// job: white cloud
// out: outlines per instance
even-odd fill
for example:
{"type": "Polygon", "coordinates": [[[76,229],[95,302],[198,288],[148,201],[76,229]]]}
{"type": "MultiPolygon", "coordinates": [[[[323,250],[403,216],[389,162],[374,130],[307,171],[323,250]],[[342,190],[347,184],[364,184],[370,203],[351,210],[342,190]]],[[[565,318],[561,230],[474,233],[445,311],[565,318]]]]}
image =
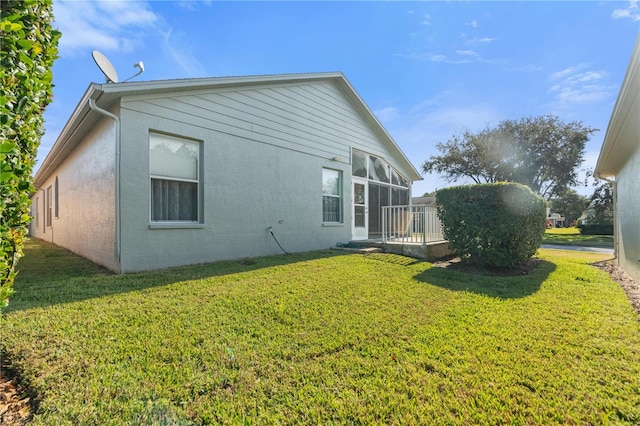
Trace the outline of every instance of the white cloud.
{"type": "MultiPolygon", "coordinates": [[[[178,71],[169,67],[172,77],[180,76],[197,77],[206,76],[206,70],[198,60],[189,41],[174,32],[161,15],[153,11],[150,3],[143,1],[68,1],[56,0],[54,4],[55,25],[62,33],[59,46],[61,56],[72,56],[80,54],[86,54],[88,50],[98,49],[107,52],[116,52],[120,53],[131,52],[148,44],[162,45],[165,53],[178,71]]],[[[178,5],[189,10],[193,10],[210,3],[187,1],[182,0],[178,5]]]]}
{"type": "Polygon", "coordinates": [[[384,124],[389,123],[395,120],[399,115],[399,111],[397,107],[389,106],[391,107],[386,107],[374,111],[375,116],[384,124]]]}
{"type": "Polygon", "coordinates": [[[183,41],[180,34],[174,35],[171,27],[169,30],[163,33],[163,47],[165,51],[180,67],[187,77],[203,77],[207,75],[205,68],[197,58],[191,46],[183,41]]]}
{"type": "Polygon", "coordinates": [[[635,22],[640,21],[640,9],[638,5],[639,4],[638,0],[630,0],[628,6],[622,9],[615,9],[610,16],[614,19],[624,19],[628,18],[635,22]]]}
{"type": "Polygon", "coordinates": [[[482,43],[482,44],[486,43],[490,43],[496,40],[496,38],[488,37],[483,37],[481,38],[477,38],[471,39],[467,41],[467,44],[478,44],[482,43]]]}
{"type": "Polygon", "coordinates": [[[439,54],[435,54],[437,55],[430,55],[428,58],[429,61],[434,62],[447,62],[448,60],[447,56],[439,54]]]}
{"type": "Polygon", "coordinates": [[[543,68],[541,66],[534,64],[525,64],[527,65],[513,67],[509,68],[508,69],[512,71],[518,71],[535,72],[542,71],[543,68]]]}
{"type": "Polygon", "coordinates": [[[444,142],[454,135],[463,132],[464,130],[477,131],[481,130],[488,125],[494,125],[503,118],[495,109],[488,105],[478,104],[459,106],[437,107],[446,99],[450,97],[450,93],[445,92],[429,100],[422,102],[411,109],[409,113],[401,115],[406,119],[394,126],[394,138],[404,147],[416,147],[422,151],[429,145],[434,152],[436,142],[444,142]]]}
{"type": "Polygon", "coordinates": [[[421,22],[425,25],[431,25],[431,16],[429,14],[425,14],[424,17],[423,22],[421,22]]]}
{"type": "Polygon", "coordinates": [[[581,65],[570,67],[560,71],[554,73],[549,76],[549,79],[553,81],[556,80],[562,79],[575,73],[581,68],[585,67],[582,63],[581,65]]]}
{"type": "Polygon", "coordinates": [[[548,91],[554,95],[552,105],[557,108],[565,109],[578,104],[591,104],[604,101],[616,94],[616,86],[607,82],[608,73],[604,71],[590,70],[586,69],[589,64],[579,64],[554,73],[549,76],[549,80],[553,83],[548,91]]]}
{"type": "MultiPolygon", "coordinates": [[[[462,106],[450,104],[453,93],[449,91],[445,91],[421,102],[406,112],[398,110],[398,118],[387,128],[394,139],[402,148],[412,163],[419,169],[421,164],[432,155],[438,155],[439,151],[435,148],[437,143],[446,141],[453,136],[468,130],[475,132],[496,124],[504,118],[494,108],[487,104],[470,104],[462,106]],[[443,103],[449,106],[442,107],[443,103]]],[[[414,183],[413,188],[414,196],[452,185],[436,174],[425,175],[424,181],[414,183]]],[[[462,179],[459,184],[466,183],[462,179]]]]}
{"type": "Polygon", "coordinates": [[[505,61],[501,59],[496,59],[484,58],[481,54],[474,50],[470,49],[459,49],[450,54],[448,54],[429,52],[421,53],[415,52],[408,54],[395,53],[394,56],[408,60],[419,62],[428,62],[450,64],[458,65],[462,64],[479,63],[483,63],[493,65],[504,65],[505,61]]]}
{"type": "Polygon", "coordinates": [[[498,116],[493,109],[485,105],[470,105],[463,107],[457,107],[453,106],[448,108],[436,109],[428,111],[421,116],[416,127],[427,129],[432,129],[431,133],[439,134],[440,138],[445,134],[447,139],[454,134],[461,132],[467,129],[473,131],[478,131],[489,125],[498,121],[498,116]]]}
{"type": "MultiPolygon", "coordinates": [[[[417,53],[415,52],[408,55],[402,54],[394,54],[394,56],[418,62],[432,62],[436,63],[457,64],[464,64],[472,62],[471,57],[468,53],[467,54],[455,52],[461,55],[465,55],[466,57],[462,59],[453,59],[448,56],[443,54],[431,53],[417,53]]],[[[470,51],[461,51],[463,52],[472,52],[470,51]]]]}
{"type": "Polygon", "coordinates": [[[478,26],[478,22],[476,20],[472,20],[474,21],[471,21],[465,24],[468,26],[472,26],[470,27],[477,28],[478,26]]]}
{"type": "Polygon", "coordinates": [[[212,0],[175,0],[177,5],[186,10],[192,11],[196,11],[202,6],[211,6],[213,2],[212,0]]]}
{"type": "Polygon", "coordinates": [[[578,88],[570,87],[564,87],[559,90],[556,99],[558,106],[565,107],[571,104],[590,104],[603,101],[610,97],[613,93],[611,86],[589,85],[590,86],[576,87],[578,88]]]}
{"type": "Polygon", "coordinates": [[[600,80],[606,78],[607,75],[608,74],[602,71],[587,71],[587,72],[576,75],[571,77],[574,81],[578,82],[582,82],[595,81],[600,80]]]}
{"type": "Polygon", "coordinates": [[[149,6],[143,2],[119,1],[108,1],[102,2],[94,3],[99,10],[100,14],[100,18],[106,18],[104,23],[115,29],[119,29],[130,26],[139,27],[150,27],[157,21],[158,16],[150,10],[149,6]],[[114,18],[113,20],[108,18],[114,18]]]}
{"type": "Polygon", "coordinates": [[[61,31],[62,35],[59,44],[60,53],[66,55],[78,54],[88,48],[115,51],[127,52],[142,44],[142,30],[148,30],[153,28],[159,18],[145,2],[110,1],[106,2],[77,2],[57,1],[52,4],[55,18],[54,26],[61,31]]]}

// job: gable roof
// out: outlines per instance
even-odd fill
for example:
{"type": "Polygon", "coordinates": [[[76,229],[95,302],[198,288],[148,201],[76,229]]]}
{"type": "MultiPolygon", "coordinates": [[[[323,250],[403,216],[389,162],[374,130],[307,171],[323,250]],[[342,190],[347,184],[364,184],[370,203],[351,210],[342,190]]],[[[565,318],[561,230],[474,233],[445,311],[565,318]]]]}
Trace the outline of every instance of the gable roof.
{"type": "Polygon", "coordinates": [[[638,120],[640,116],[640,35],[636,42],[628,68],[611,116],[595,169],[596,176],[608,177],[617,175],[627,161],[637,149],[640,149],[640,124],[638,120]]]}
{"type": "Polygon", "coordinates": [[[35,176],[35,185],[40,186],[82,140],[83,136],[103,117],[88,106],[91,99],[101,108],[109,110],[124,96],[140,96],[211,89],[234,88],[240,89],[269,84],[281,85],[295,83],[332,82],[336,85],[358,113],[394,156],[395,160],[412,174],[408,177],[413,181],[423,179],[419,173],[341,72],[290,74],[232,77],[224,77],[160,80],[140,82],[107,83],[103,84],[91,83],[84,94],[35,176]]]}

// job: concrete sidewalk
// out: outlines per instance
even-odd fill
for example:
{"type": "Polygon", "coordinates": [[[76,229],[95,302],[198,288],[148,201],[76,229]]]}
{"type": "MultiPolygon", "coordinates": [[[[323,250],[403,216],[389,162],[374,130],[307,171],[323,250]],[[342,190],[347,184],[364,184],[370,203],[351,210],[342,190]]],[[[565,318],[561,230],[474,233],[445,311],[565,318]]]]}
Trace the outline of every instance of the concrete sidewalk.
{"type": "Polygon", "coordinates": [[[605,254],[609,254],[613,256],[614,252],[613,248],[590,247],[582,246],[562,245],[542,244],[541,248],[547,249],[566,250],[584,251],[601,253],[605,254]]]}

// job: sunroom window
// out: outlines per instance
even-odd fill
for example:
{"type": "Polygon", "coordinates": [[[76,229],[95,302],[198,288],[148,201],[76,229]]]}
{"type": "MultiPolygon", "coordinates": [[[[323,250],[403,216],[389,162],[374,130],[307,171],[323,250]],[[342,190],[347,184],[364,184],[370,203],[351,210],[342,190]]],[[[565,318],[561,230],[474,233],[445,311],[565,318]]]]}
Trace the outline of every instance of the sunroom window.
{"type": "Polygon", "coordinates": [[[200,173],[199,168],[200,146],[198,142],[156,133],[150,133],[150,164],[151,222],[199,222],[199,197],[200,173]]]}

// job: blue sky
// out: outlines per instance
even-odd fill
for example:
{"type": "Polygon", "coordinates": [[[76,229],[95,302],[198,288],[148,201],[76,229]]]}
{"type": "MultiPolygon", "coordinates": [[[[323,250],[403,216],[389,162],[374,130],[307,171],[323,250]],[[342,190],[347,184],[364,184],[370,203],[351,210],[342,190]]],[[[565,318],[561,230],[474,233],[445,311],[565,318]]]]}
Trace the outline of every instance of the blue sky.
{"type": "MultiPolygon", "coordinates": [[[[98,49],[110,59],[122,80],[136,73],[133,63],[144,61],[145,71],[136,81],[182,78],[334,71],[342,71],[417,169],[430,156],[438,153],[434,145],[466,129],[477,131],[505,120],[553,113],[565,121],[582,121],[585,125],[600,129],[587,144],[584,167],[593,167],[640,28],[640,5],[638,1],[488,2],[481,1],[373,2],[338,2],[101,1],[54,1],[55,26],[62,32],[58,59],[54,66],[54,100],[45,112],[46,128],[38,158],[41,163],[90,82],[104,82],[104,78],[92,60],[91,50],[98,49]]],[[[423,181],[414,184],[414,196],[450,185],[436,175],[425,175],[423,181]]],[[[578,188],[586,196],[593,188],[578,188]]]]}

